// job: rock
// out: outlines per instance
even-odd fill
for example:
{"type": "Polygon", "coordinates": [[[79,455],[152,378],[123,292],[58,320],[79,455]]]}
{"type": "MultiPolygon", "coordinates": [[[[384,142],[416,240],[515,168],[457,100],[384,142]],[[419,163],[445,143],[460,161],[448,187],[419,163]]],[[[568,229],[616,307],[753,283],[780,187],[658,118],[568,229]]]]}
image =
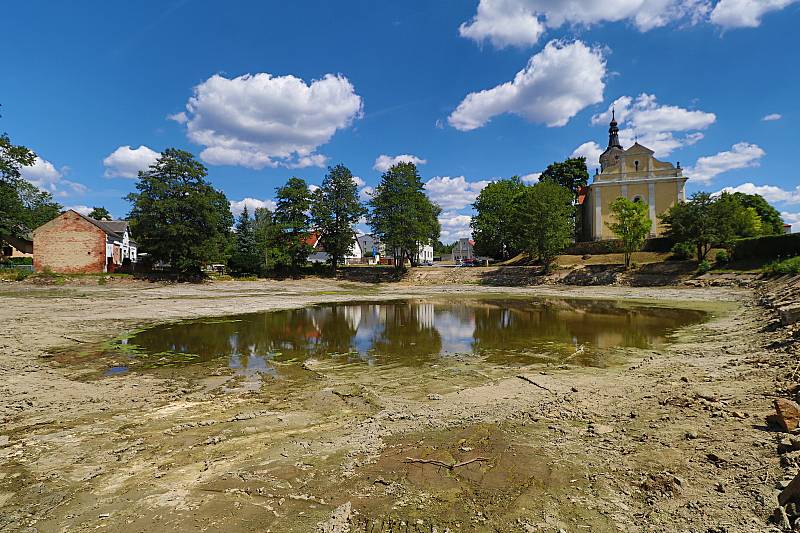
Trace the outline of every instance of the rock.
{"type": "Polygon", "coordinates": [[[589,431],[595,434],[600,435],[611,433],[614,431],[614,428],[610,426],[602,424],[594,424],[589,426],[589,431]]]}
{"type": "Polygon", "coordinates": [[[9,437],[5,435],[0,435],[0,447],[4,447],[8,446],[9,442],[9,437]]]}
{"type": "Polygon", "coordinates": [[[697,432],[693,431],[687,431],[685,435],[685,438],[688,440],[693,440],[698,438],[699,436],[697,432]]]}
{"type": "Polygon", "coordinates": [[[348,501],[334,509],[329,519],[323,522],[317,523],[317,533],[346,533],[351,531],[350,525],[354,512],[352,508],[351,502],[348,501]]]}
{"type": "Polygon", "coordinates": [[[780,318],[782,325],[786,326],[800,322],[800,305],[792,305],[794,306],[785,307],[778,310],[780,318]]]}
{"type": "Polygon", "coordinates": [[[774,418],[768,418],[768,422],[773,421],[785,432],[790,432],[796,429],[800,423],[800,405],[793,401],[782,398],[779,398],[774,401],[774,405],[776,412],[774,418]]]}
{"type": "Polygon", "coordinates": [[[791,502],[800,502],[800,474],[798,474],[781,492],[778,497],[779,505],[784,506],[791,502]]]}
{"type": "Polygon", "coordinates": [[[428,399],[431,400],[443,400],[443,396],[439,394],[432,393],[428,395],[428,399]]]}

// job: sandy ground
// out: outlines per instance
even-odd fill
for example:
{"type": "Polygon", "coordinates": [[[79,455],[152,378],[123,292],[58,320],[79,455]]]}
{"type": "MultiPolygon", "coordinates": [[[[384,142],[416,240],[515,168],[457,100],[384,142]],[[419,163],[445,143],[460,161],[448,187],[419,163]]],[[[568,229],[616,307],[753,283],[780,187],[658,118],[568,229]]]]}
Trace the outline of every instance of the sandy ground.
{"type": "Polygon", "coordinates": [[[396,284],[375,286],[321,280],[291,282],[224,282],[194,286],[135,283],[50,287],[6,283],[0,291],[0,531],[388,531],[745,532],[773,530],[768,519],[776,505],[776,485],[795,465],[779,463],[776,447],[781,437],[763,425],[776,390],[797,359],[782,342],[785,332],[769,327],[771,313],[755,304],[751,290],[716,288],[556,287],[498,288],[396,284]],[[564,366],[513,368],[485,365],[466,359],[420,369],[395,367],[367,373],[326,360],[287,368],[287,377],[255,387],[230,374],[184,371],[142,372],[98,379],[91,358],[79,364],[65,364],[64,354],[92,352],[92,347],[134,328],[175,319],[304,306],[310,303],[414,296],[489,293],[658,300],[715,310],[713,320],[681,330],[673,343],[660,350],[624,349],[613,355],[621,363],[605,370],[564,366]]]}

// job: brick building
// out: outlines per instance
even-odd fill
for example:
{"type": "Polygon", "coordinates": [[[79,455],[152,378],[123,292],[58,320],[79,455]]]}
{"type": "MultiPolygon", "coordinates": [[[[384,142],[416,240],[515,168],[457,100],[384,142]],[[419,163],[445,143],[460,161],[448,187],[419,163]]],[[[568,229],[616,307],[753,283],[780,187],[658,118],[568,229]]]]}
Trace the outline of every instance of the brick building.
{"type": "Polygon", "coordinates": [[[37,272],[49,267],[53,272],[70,273],[92,273],[113,272],[120,268],[127,260],[134,264],[137,259],[137,248],[135,242],[130,238],[127,221],[117,220],[110,221],[93,219],[82,215],[73,210],[68,210],[49,222],[36,229],[33,234],[33,246],[34,268],[37,272]]]}

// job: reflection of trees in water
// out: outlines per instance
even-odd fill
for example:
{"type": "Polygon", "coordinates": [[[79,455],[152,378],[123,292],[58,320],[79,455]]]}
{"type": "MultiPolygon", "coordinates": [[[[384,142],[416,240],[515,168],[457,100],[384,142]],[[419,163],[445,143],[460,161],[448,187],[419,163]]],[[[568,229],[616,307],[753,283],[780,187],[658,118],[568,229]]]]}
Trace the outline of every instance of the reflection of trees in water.
{"type": "MultiPolygon", "coordinates": [[[[226,356],[233,365],[261,364],[254,357],[274,357],[280,360],[346,354],[371,361],[376,357],[385,361],[402,359],[406,363],[427,361],[446,351],[474,351],[518,354],[536,352],[568,351],[579,345],[598,348],[617,346],[646,347],[663,340],[666,333],[676,328],[701,319],[704,313],[695,311],[646,307],[617,306],[614,302],[552,299],[534,300],[496,300],[489,299],[453,303],[412,301],[380,303],[334,304],[284,311],[238,316],[235,320],[197,321],[153,328],[137,334],[131,341],[151,353],[168,351],[197,354],[204,360],[226,356]]],[[[592,359],[588,350],[584,358],[592,359]]]]}

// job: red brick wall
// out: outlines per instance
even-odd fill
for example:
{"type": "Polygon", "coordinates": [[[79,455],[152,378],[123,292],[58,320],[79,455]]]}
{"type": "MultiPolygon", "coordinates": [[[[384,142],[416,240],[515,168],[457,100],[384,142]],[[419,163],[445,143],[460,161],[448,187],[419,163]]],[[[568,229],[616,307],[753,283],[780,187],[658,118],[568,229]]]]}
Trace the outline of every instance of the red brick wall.
{"type": "Polygon", "coordinates": [[[38,228],[34,232],[34,269],[39,272],[48,266],[53,272],[70,273],[83,273],[104,272],[106,261],[106,233],[74,212],[68,211],[55,219],[38,228]]]}

